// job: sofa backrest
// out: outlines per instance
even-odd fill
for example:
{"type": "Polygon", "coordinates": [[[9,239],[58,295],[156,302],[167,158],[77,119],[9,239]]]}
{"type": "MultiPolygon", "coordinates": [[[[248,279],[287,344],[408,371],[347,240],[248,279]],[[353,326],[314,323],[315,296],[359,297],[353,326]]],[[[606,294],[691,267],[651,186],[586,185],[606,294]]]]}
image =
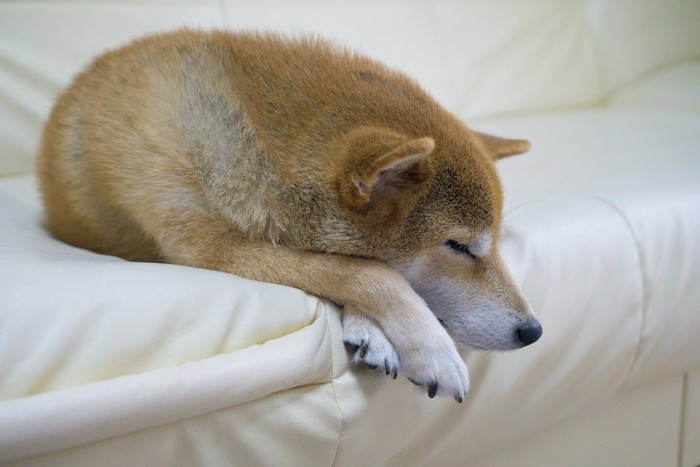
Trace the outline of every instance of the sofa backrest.
{"type": "Polygon", "coordinates": [[[149,0],[45,1],[27,0],[0,2],[0,176],[30,172],[43,123],[58,92],[96,55],[143,34],[184,26],[274,30],[293,34],[313,32],[368,54],[410,74],[449,109],[464,119],[600,104],[617,89],[651,71],[671,63],[700,56],[700,0],[395,0],[391,1],[289,0],[149,0]]]}

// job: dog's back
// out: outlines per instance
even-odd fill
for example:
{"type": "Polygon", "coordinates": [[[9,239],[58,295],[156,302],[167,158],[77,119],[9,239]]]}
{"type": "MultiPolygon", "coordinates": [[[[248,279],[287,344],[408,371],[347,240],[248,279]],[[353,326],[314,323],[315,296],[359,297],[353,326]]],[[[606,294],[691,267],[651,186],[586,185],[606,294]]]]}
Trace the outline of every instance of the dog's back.
{"type": "Polygon", "coordinates": [[[372,61],[313,39],[284,40],[276,36],[181,31],[134,42],[130,46],[102,56],[61,96],[47,124],[39,158],[40,181],[47,208],[49,227],[58,238],[76,245],[133,259],[156,259],[159,255],[156,243],[140,228],[140,222],[152,222],[154,213],[134,212],[134,207],[162,194],[167,183],[181,185],[183,197],[171,201],[185,206],[195,202],[191,197],[203,196],[247,236],[311,248],[310,229],[320,229],[335,208],[329,190],[346,157],[343,136],[360,126],[387,126],[408,136],[421,136],[451,129],[447,117],[412,81],[372,61]],[[300,220],[309,221],[303,229],[300,220]]]}

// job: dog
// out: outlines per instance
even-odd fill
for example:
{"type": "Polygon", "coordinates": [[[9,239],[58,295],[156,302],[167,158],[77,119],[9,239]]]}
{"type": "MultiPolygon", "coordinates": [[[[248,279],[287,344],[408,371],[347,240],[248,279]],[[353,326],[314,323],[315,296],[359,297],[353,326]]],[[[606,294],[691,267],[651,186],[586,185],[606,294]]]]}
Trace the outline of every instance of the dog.
{"type": "Polygon", "coordinates": [[[439,105],[411,79],[372,60],[316,38],[286,38],[275,34],[182,30],[144,38],[98,57],[59,97],[44,128],[37,165],[48,230],[65,243],[135,261],[157,261],[227,272],[251,279],[293,286],[343,306],[344,341],[355,362],[396,377],[398,371],[433,396],[450,396],[461,403],[469,387],[468,370],[454,342],[484,350],[511,350],[538,340],[543,329],[499,257],[498,245],[503,196],[494,161],[529,150],[529,142],[475,133],[439,105]]]}

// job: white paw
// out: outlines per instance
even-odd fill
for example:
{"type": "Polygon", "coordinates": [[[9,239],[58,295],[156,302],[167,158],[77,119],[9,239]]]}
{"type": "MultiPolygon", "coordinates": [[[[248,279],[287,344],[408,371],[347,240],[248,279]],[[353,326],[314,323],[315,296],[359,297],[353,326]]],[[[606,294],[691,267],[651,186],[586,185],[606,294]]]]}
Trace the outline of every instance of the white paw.
{"type": "Polygon", "coordinates": [[[448,335],[446,339],[426,338],[423,346],[413,351],[408,351],[400,354],[401,371],[412,383],[426,388],[430,398],[437,396],[452,396],[457,402],[462,403],[469,388],[469,382],[468,371],[465,363],[459,354],[452,339],[448,335]]]}
{"type": "Polygon", "coordinates": [[[431,399],[437,395],[452,397],[458,402],[462,402],[469,388],[469,379],[466,364],[457,351],[456,344],[431,311],[425,306],[424,302],[416,300],[410,308],[406,306],[403,314],[381,321],[382,329],[399,356],[401,371],[411,382],[424,388],[431,399]]]}
{"type": "Polygon", "coordinates": [[[350,304],[345,306],[343,317],[343,340],[346,348],[353,353],[352,361],[356,364],[361,364],[371,369],[378,369],[395,379],[399,368],[399,359],[396,352],[377,323],[373,320],[357,312],[350,304]]]}

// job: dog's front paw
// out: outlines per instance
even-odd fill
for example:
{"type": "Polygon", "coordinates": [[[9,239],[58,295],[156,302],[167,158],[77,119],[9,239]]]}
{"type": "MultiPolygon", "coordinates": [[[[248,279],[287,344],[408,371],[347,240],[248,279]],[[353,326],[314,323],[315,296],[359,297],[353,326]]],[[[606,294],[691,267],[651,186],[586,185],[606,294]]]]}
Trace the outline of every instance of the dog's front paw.
{"type": "Polygon", "coordinates": [[[469,388],[469,380],[467,367],[455,347],[454,342],[448,341],[429,344],[419,350],[404,353],[401,357],[402,371],[409,381],[427,390],[428,395],[431,399],[436,396],[452,396],[457,402],[462,403],[469,388]]]}
{"type": "Polygon", "coordinates": [[[452,396],[457,402],[462,403],[469,388],[469,380],[467,366],[458,352],[454,342],[432,313],[426,308],[421,309],[416,306],[411,327],[394,320],[388,320],[384,325],[383,329],[398,353],[401,365],[401,372],[413,383],[424,388],[430,398],[441,396],[452,396]]]}
{"type": "Polygon", "coordinates": [[[352,306],[346,305],[343,314],[343,338],[345,346],[353,354],[352,363],[363,365],[371,369],[378,369],[395,379],[399,369],[399,359],[396,352],[377,323],[373,320],[355,311],[352,306]]]}

